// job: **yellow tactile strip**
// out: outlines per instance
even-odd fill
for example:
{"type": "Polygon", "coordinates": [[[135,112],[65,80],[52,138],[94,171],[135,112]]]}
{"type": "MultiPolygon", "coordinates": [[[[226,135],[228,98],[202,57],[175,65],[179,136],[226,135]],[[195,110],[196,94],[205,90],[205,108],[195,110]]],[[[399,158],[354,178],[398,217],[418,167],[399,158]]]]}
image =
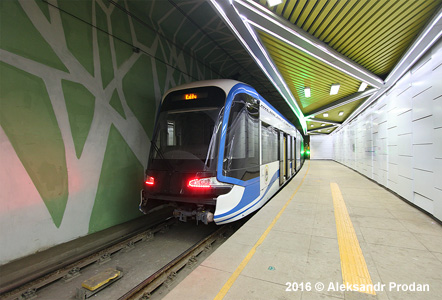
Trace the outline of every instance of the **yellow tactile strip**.
{"type": "Polygon", "coordinates": [[[340,190],[338,184],[332,182],[330,185],[332,193],[338,240],[340,254],[343,282],[349,289],[369,294],[376,295],[370,275],[353,226],[340,190]]]}

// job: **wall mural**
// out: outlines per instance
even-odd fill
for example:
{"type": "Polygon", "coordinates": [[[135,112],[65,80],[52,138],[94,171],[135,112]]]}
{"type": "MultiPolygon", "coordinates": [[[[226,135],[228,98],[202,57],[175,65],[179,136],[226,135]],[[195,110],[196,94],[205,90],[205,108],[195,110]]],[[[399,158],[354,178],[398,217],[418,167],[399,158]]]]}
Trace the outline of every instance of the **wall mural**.
{"type": "MultiPolygon", "coordinates": [[[[66,241],[113,226],[140,216],[138,209],[139,192],[142,187],[156,110],[164,91],[175,85],[200,79],[219,78],[223,68],[230,68],[218,57],[216,69],[196,58],[213,55],[214,49],[178,18],[171,15],[170,4],[164,1],[152,1],[148,4],[137,1],[118,1],[115,5],[103,0],[88,1],[52,0],[7,0],[0,2],[1,37],[0,44],[0,153],[2,165],[0,172],[0,264],[66,241]],[[191,44],[198,50],[188,50],[191,46],[176,47],[176,43],[199,38],[191,44]]],[[[211,9],[207,3],[200,1],[189,1],[183,4],[192,7],[191,12],[198,8],[211,9]]],[[[221,27],[219,19],[213,26],[221,27]]]]}

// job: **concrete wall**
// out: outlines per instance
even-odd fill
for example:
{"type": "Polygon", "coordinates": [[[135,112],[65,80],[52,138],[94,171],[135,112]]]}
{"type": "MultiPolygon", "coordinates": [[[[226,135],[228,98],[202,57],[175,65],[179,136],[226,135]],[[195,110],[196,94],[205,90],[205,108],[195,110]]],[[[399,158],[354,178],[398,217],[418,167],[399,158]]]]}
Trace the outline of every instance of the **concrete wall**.
{"type": "Polygon", "coordinates": [[[370,178],[385,186],[436,217],[442,221],[442,40],[421,58],[413,68],[400,79],[391,90],[340,131],[332,135],[334,142],[334,156],[336,160],[360,172],[370,178]]]}
{"type": "Polygon", "coordinates": [[[328,135],[311,135],[310,138],[310,158],[313,159],[333,159],[334,155],[333,144],[333,140],[332,136],[328,135]]]}
{"type": "MultiPolygon", "coordinates": [[[[104,0],[73,1],[69,0],[49,0],[50,5],[43,1],[25,0],[0,1],[0,160],[0,264],[73,239],[138,217],[139,192],[142,187],[156,110],[162,95],[166,90],[181,83],[220,77],[220,68],[229,68],[234,72],[238,72],[225,62],[210,41],[166,1],[117,1],[122,10],[104,0]]],[[[217,17],[210,19],[211,8],[206,1],[180,3],[181,9],[203,16],[208,31],[225,26],[217,17]]]]}

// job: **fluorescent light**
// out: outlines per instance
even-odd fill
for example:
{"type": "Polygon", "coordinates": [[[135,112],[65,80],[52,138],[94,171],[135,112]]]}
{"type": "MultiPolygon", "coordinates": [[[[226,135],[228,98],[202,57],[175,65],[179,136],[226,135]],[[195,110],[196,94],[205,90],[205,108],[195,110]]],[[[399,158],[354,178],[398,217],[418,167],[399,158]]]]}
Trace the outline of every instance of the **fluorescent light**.
{"type": "Polygon", "coordinates": [[[340,88],[340,84],[332,84],[330,91],[330,95],[334,95],[338,94],[339,88],[340,88]]]}
{"type": "Polygon", "coordinates": [[[310,87],[305,87],[304,92],[306,98],[307,96],[307,98],[311,96],[310,89],[310,87]]]}
{"type": "Polygon", "coordinates": [[[314,127],[313,123],[312,125],[311,123],[311,127],[314,127]]]}
{"type": "Polygon", "coordinates": [[[328,113],[324,113],[323,116],[324,117],[328,117],[330,115],[328,113]]]}
{"type": "Polygon", "coordinates": [[[341,111],[337,114],[340,116],[341,116],[345,113],[342,111],[341,111]]]}
{"type": "Polygon", "coordinates": [[[322,122],[321,126],[325,126],[324,122],[323,124],[322,122]]]}
{"type": "Polygon", "coordinates": [[[268,6],[270,7],[274,7],[272,6],[278,5],[282,3],[282,0],[267,0],[268,6]]]}
{"type": "Polygon", "coordinates": [[[365,91],[365,90],[368,85],[367,83],[363,82],[362,82],[358,90],[358,92],[362,92],[365,91]]]}

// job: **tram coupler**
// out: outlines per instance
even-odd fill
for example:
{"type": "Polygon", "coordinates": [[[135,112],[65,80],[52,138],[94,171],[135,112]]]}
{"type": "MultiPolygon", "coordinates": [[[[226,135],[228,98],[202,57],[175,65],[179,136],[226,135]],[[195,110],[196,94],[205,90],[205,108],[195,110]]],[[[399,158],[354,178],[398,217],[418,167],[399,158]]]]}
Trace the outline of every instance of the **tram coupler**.
{"type": "Polygon", "coordinates": [[[196,219],[197,226],[199,221],[207,225],[214,220],[214,216],[212,212],[203,210],[193,210],[191,211],[178,208],[173,211],[173,216],[179,219],[179,221],[183,222],[187,222],[187,218],[196,219]]]}

